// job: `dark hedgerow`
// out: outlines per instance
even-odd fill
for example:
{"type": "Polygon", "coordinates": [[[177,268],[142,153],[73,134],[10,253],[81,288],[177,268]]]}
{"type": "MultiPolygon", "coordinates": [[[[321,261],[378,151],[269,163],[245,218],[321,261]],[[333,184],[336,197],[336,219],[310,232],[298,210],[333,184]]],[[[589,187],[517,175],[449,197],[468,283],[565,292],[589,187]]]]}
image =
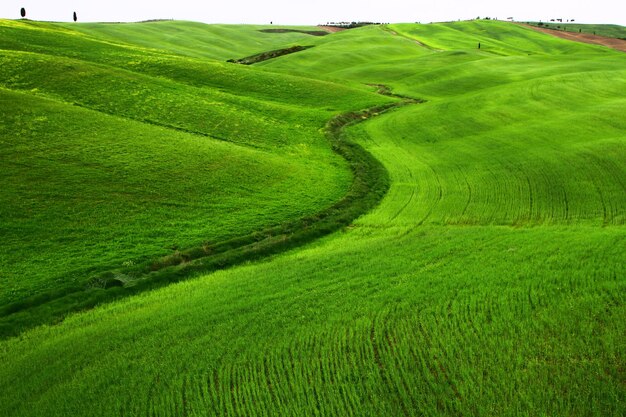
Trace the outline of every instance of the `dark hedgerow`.
{"type": "Polygon", "coordinates": [[[389,176],[383,165],[361,146],[348,140],[343,132],[346,127],[402,106],[419,103],[423,101],[393,94],[387,86],[376,85],[380,94],[402,99],[396,102],[375,106],[366,110],[343,113],[332,118],[325,127],[325,133],[333,150],[347,160],[353,173],[353,181],[346,195],[332,206],[316,214],[284,223],[280,225],[221,242],[211,243],[205,242],[201,246],[180,251],[176,250],[174,254],[117,270],[103,272],[92,278],[85,287],[68,287],[31,297],[0,308],[0,338],[11,337],[37,325],[59,321],[72,312],[88,309],[100,304],[179,281],[201,274],[227,268],[251,260],[256,260],[300,246],[347,226],[358,217],[375,207],[384,196],[389,188],[389,176]]]}

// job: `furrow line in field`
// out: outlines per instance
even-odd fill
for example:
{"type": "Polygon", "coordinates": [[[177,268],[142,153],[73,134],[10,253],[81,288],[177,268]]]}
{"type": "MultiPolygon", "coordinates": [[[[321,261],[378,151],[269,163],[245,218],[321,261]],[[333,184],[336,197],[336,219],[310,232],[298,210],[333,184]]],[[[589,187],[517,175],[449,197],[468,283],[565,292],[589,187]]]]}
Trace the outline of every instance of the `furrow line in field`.
{"type": "Polygon", "coordinates": [[[462,210],[459,216],[459,222],[463,222],[463,220],[472,201],[472,189],[469,181],[468,180],[467,174],[463,168],[458,164],[456,166],[460,173],[462,177],[465,187],[467,191],[467,197],[462,210]]]}
{"type": "Polygon", "coordinates": [[[439,176],[435,170],[432,165],[428,165],[429,169],[431,170],[436,181],[436,186],[435,195],[436,193],[435,201],[431,202],[431,205],[424,217],[417,223],[418,227],[424,224],[432,214],[436,206],[441,203],[443,196],[443,187],[439,176]]]}
{"type": "Polygon", "coordinates": [[[411,167],[405,165],[406,170],[408,179],[409,179],[408,183],[411,184],[411,194],[397,211],[390,217],[388,221],[392,222],[405,211],[405,210],[412,202],[415,196],[416,192],[416,185],[415,181],[411,167]]]}

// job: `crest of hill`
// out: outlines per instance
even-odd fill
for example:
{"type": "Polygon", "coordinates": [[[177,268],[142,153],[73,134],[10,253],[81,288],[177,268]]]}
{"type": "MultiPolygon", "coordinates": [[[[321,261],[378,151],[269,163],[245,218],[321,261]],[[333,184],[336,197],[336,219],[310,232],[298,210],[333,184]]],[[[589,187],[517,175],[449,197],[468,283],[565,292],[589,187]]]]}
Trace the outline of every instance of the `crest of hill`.
{"type": "Polygon", "coordinates": [[[7,265],[3,262],[0,305],[59,287],[82,285],[93,272],[141,258],[166,255],[175,247],[183,249],[207,241],[216,241],[249,233],[310,213],[317,212],[342,196],[350,176],[340,158],[333,153],[321,129],[332,115],[350,108],[356,103],[364,107],[390,100],[368,91],[287,75],[257,71],[213,60],[188,57],[111,40],[50,23],[0,20],[0,92],[3,185],[1,227],[6,238],[7,265]],[[17,218],[10,213],[31,213],[17,218]],[[24,183],[15,183],[14,178],[24,178],[24,183]],[[315,191],[322,184],[334,184],[315,191]]]}
{"type": "Polygon", "coordinates": [[[467,21],[437,24],[397,24],[366,27],[348,30],[315,40],[315,47],[298,53],[255,64],[260,67],[274,71],[299,74],[304,76],[374,84],[390,84],[398,94],[416,95],[414,88],[418,85],[421,98],[432,98],[442,95],[454,95],[510,82],[541,71],[547,74],[559,66],[544,66],[539,63],[544,60],[566,63],[570,56],[589,54],[593,57],[588,62],[604,57],[608,60],[613,59],[618,52],[599,46],[583,44],[553,37],[511,23],[494,21],[467,21]],[[510,64],[517,61],[517,73],[509,71],[510,64]],[[469,70],[468,64],[477,67],[477,71],[469,70]]]}
{"type": "Polygon", "coordinates": [[[154,22],[119,24],[109,24],[87,23],[74,25],[69,23],[66,27],[93,36],[122,43],[168,51],[168,52],[198,58],[209,58],[223,61],[247,56],[266,51],[280,49],[295,45],[310,43],[312,36],[308,32],[317,33],[321,30],[314,26],[283,26],[206,24],[183,21],[160,21],[154,22]]]}

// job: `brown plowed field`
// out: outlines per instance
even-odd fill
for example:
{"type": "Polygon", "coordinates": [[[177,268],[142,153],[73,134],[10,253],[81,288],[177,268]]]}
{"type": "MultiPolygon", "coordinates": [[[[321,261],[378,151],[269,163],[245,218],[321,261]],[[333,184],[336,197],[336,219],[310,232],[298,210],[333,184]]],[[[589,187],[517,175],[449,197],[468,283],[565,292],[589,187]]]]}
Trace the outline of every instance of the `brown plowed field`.
{"type": "Polygon", "coordinates": [[[626,41],[624,40],[585,33],[569,32],[559,30],[543,28],[524,24],[522,25],[541,32],[550,34],[562,38],[575,41],[606,46],[621,51],[626,52],[626,41]]]}
{"type": "Polygon", "coordinates": [[[342,31],[347,29],[346,28],[334,26],[327,26],[319,25],[318,27],[321,29],[331,33],[342,31]]]}

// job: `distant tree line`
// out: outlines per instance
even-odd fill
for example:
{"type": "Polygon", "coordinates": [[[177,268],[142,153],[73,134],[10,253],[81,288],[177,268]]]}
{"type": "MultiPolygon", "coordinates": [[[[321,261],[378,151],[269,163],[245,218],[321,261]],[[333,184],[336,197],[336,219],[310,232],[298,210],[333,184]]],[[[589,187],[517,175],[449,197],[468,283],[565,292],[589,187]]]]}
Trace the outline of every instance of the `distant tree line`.
{"type": "Polygon", "coordinates": [[[139,21],[138,23],[146,23],[157,22],[167,21],[171,21],[175,20],[171,18],[169,19],[151,19],[139,21]]]}
{"type": "Polygon", "coordinates": [[[354,21],[352,22],[328,22],[323,26],[336,27],[345,28],[347,29],[354,28],[371,25],[380,25],[384,23],[376,22],[358,22],[354,21]]]}
{"type": "MultiPolygon", "coordinates": [[[[550,19],[550,22],[561,23],[563,23],[563,20],[565,19],[559,18],[550,19]]],[[[541,21],[540,20],[537,24],[537,26],[542,26],[549,27],[549,25],[548,23],[544,23],[541,21]]],[[[571,23],[575,22],[575,19],[566,19],[566,22],[571,22],[571,23]]],[[[556,26],[559,27],[561,26],[556,26]]]]}

